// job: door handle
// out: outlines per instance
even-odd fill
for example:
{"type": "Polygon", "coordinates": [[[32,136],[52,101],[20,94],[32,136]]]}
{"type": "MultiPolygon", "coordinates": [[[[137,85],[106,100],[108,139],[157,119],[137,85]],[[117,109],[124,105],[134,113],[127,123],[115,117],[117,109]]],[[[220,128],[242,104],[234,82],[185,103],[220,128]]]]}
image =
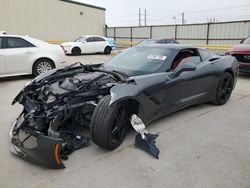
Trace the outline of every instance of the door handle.
{"type": "Polygon", "coordinates": [[[25,54],[32,54],[34,53],[30,51],[26,51],[28,52],[25,52],[25,54]]]}

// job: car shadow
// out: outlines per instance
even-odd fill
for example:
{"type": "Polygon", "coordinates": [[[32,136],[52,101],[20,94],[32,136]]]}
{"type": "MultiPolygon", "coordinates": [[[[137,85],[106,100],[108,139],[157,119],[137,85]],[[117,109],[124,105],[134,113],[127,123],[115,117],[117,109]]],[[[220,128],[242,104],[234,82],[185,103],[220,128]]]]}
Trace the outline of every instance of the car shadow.
{"type": "Polygon", "coordinates": [[[241,78],[246,79],[250,79],[250,74],[244,73],[240,73],[239,76],[241,78]]]}
{"type": "Polygon", "coordinates": [[[3,82],[15,81],[19,80],[23,80],[32,79],[36,77],[33,75],[23,75],[21,76],[13,76],[0,78],[0,83],[3,82]]]}
{"type": "Polygon", "coordinates": [[[76,57],[83,56],[96,55],[112,55],[110,54],[96,53],[84,53],[86,54],[76,55],[68,54],[65,56],[76,57]]]}

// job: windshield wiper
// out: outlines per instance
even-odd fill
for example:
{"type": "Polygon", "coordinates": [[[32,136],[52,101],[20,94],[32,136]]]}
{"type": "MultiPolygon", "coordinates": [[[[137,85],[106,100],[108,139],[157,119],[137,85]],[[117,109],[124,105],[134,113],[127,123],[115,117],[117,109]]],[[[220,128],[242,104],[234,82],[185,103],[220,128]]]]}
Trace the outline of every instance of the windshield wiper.
{"type": "Polygon", "coordinates": [[[116,70],[110,70],[113,72],[120,74],[124,76],[129,77],[129,75],[124,72],[116,70]]]}

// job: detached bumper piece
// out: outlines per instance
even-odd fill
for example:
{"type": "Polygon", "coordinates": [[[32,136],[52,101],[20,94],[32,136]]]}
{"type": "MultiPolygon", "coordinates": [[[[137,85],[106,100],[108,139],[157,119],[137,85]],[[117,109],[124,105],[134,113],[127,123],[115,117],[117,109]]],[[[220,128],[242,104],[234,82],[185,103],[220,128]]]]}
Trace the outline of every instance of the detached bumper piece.
{"type": "Polygon", "coordinates": [[[160,151],[159,150],[156,146],[156,138],[160,135],[151,134],[147,131],[144,124],[140,118],[136,115],[135,114],[131,116],[130,120],[131,124],[138,134],[136,135],[135,142],[135,147],[139,148],[145,151],[156,158],[157,159],[159,159],[159,155],[160,151]]]}
{"type": "MultiPolygon", "coordinates": [[[[60,151],[62,147],[62,140],[49,138],[49,137],[42,136],[38,136],[36,139],[36,146],[32,148],[28,148],[24,146],[25,144],[17,140],[13,139],[12,138],[12,143],[11,152],[19,157],[39,165],[54,169],[61,169],[65,168],[65,167],[60,158],[60,151]]],[[[35,141],[33,137],[31,141],[35,141]]],[[[29,142],[28,138],[25,142],[29,142]]]]}
{"type": "Polygon", "coordinates": [[[145,138],[143,139],[141,135],[142,134],[137,134],[135,140],[135,147],[139,148],[145,151],[156,158],[157,159],[159,159],[159,155],[160,151],[159,150],[155,145],[156,141],[155,142],[156,138],[160,135],[155,135],[151,134],[147,133],[149,134],[145,134],[145,138]]]}
{"type": "Polygon", "coordinates": [[[36,164],[49,168],[56,169],[62,169],[66,167],[61,160],[63,159],[67,159],[69,154],[76,150],[88,145],[90,141],[90,138],[69,132],[59,132],[59,137],[56,138],[47,136],[40,132],[30,128],[27,124],[23,114],[22,114],[14,125],[10,133],[12,145],[10,149],[13,154],[24,159],[36,164]]]}

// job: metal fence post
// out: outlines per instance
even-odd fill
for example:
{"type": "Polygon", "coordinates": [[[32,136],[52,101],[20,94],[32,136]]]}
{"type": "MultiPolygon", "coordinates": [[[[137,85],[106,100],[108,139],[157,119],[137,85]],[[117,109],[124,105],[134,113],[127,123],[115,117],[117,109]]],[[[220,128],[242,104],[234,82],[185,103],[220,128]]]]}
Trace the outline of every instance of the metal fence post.
{"type": "Polygon", "coordinates": [[[104,32],[106,37],[109,37],[107,35],[108,31],[108,27],[106,25],[105,27],[105,31],[104,32]]]}
{"type": "Polygon", "coordinates": [[[116,41],[116,28],[114,26],[114,41],[116,41]]]}
{"type": "Polygon", "coordinates": [[[150,26],[150,38],[152,38],[153,34],[152,35],[153,26],[150,26]]]}
{"type": "Polygon", "coordinates": [[[208,23],[207,26],[207,31],[206,44],[207,46],[209,43],[209,39],[210,27],[210,23],[208,23]]]}
{"type": "Polygon", "coordinates": [[[130,30],[130,39],[131,45],[130,45],[132,48],[133,44],[132,46],[133,38],[133,27],[131,27],[130,30]]]}
{"type": "Polygon", "coordinates": [[[177,25],[175,25],[175,40],[177,40],[177,25]]]}

